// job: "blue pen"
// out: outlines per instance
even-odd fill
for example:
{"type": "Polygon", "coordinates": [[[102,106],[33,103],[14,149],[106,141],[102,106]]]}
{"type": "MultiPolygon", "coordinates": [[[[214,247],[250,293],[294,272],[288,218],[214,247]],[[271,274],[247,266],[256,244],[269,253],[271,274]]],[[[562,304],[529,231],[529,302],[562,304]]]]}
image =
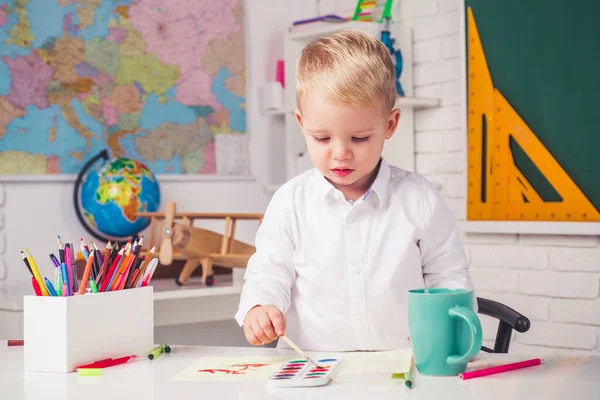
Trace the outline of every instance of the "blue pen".
{"type": "Polygon", "coordinates": [[[71,296],[72,292],[71,286],[70,285],[66,263],[63,262],[61,265],[61,270],[63,282],[66,286],[67,292],[67,296],[71,296]]]}
{"type": "Polygon", "coordinates": [[[51,296],[58,296],[53,286],[49,280],[45,277],[44,279],[48,290],[51,296]]]}

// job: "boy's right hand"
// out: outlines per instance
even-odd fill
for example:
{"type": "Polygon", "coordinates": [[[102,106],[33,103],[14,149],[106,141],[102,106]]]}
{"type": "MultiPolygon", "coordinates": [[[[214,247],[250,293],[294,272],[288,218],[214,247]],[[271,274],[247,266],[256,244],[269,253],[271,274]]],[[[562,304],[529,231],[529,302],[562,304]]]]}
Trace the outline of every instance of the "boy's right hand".
{"type": "Polygon", "coordinates": [[[282,312],[275,306],[270,304],[256,306],[249,311],[246,316],[244,322],[244,330],[245,336],[249,343],[256,346],[269,343],[276,339],[284,334],[286,326],[286,319],[282,312]]]}

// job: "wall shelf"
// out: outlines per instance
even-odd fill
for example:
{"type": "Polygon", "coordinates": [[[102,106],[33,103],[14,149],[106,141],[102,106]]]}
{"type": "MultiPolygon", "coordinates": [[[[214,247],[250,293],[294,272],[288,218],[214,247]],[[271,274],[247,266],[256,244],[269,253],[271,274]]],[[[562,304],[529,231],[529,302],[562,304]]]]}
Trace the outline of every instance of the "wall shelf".
{"type": "Polygon", "coordinates": [[[304,26],[297,27],[298,31],[294,31],[290,32],[286,35],[288,40],[309,41],[317,37],[337,32],[343,29],[359,29],[363,30],[367,29],[371,29],[376,25],[380,25],[372,22],[348,21],[350,22],[317,22],[304,26]]]}

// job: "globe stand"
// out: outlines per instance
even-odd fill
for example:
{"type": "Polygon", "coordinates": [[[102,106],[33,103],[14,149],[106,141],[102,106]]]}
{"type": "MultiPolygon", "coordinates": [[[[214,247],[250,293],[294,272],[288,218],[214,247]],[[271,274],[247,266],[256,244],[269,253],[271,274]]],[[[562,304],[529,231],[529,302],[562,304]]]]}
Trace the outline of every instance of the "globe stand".
{"type": "MultiPolygon", "coordinates": [[[[90,235],[102,242],[108,242],[110,239],[101,235],[95,231],[86,223],[84,218],[83,218],[79,202],[79,194],[82,181],[88,170],[94,163],[101,159],[105,161],[109,160],[109,152],[105,149],[85,163],[77,175],[75,182],[73,193],[73,203],[76,213],[76,215],[80,223],[90,235]]],[[[121,246],[125,244],[129,240],[134,241],[139,239],[137,235],[135,235],[130,238],[124,239],[112,239],[113,242],[117,242],[121,246]]]]}

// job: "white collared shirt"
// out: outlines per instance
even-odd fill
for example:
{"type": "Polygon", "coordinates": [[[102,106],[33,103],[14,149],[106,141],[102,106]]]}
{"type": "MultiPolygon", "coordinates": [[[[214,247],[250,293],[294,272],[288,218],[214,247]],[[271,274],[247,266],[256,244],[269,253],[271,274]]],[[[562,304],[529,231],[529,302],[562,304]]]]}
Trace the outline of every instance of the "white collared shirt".
{"type": "MultiPolygon", "coordinates": [[[[304,350],[334,351],[385,350],[408,347],[407,306],[407,291],[414,288],[439,287],[473,289],[467,262],[453,215],[439,194],[426,179],[414,173],[390,166],[382,159],[378,174],[370,189],[354,203],[350,202],[314,168],[285,183],[273,196],[256,235],[256,251],[248,262],[236,320],[242,326],[245,315],[255,305],[274,304],[285,314],[287,320],[286,335],[304,350]]],[[[279,341],[278,347],[285,347],[284,341],[279,341]]]]}

